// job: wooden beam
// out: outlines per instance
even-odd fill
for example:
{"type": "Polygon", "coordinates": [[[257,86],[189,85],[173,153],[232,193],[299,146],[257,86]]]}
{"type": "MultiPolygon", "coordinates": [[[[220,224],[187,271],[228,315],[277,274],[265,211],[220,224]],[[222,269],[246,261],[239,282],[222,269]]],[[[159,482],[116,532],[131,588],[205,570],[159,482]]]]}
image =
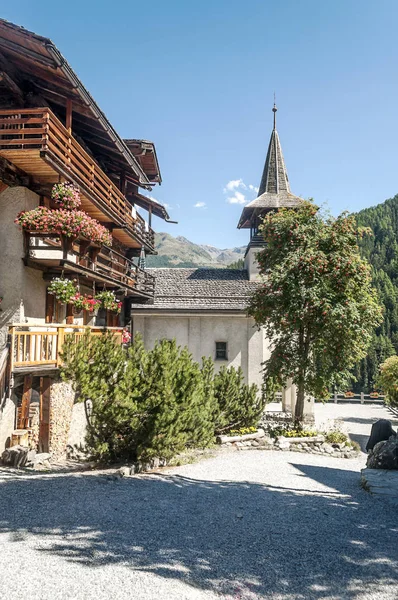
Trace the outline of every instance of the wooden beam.
{"type": "Polygon", "coordinates": [[[0,71],[0,83],[6,87],[22,104],[23,102],[24,95],[23,93],[19,86],[15,82],[6,72],[2,71],[0,71]]]}
{"type": "Polygon", "coordinates": [[[31,181],[30,176],[16,166],[5,158],[0,157],[0,180],[5,184],[11,187],[20,186],[29,187],[31,181]]]}

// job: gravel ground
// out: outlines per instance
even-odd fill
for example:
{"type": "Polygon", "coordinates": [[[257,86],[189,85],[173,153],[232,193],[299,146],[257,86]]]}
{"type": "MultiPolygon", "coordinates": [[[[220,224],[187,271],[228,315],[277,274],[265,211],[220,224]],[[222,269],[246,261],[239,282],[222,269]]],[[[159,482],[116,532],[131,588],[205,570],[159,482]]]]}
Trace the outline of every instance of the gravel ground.
{"type": "MultiPolygon", "coordinates": [[[[359,484],[359,470],[364,465],[365,456],[349,460],[294,453],[250,450],[239,452],[226,451],[195,464],[164,470],[161,474],[143,476],[114,481],[102,473],[16,475],[0,469],[0,599],[26,600],[95,600],[127,598],[146,600],[262,599],[285,600],[396,600],[398,596],[398,515],[396,509],[362,490],[359,484]]],[[[356,405],[352,418],[374,419],[359,415],[356,405]]],[[[362,424],[354,421],[346,421],[352,429],[362,424]]]]}

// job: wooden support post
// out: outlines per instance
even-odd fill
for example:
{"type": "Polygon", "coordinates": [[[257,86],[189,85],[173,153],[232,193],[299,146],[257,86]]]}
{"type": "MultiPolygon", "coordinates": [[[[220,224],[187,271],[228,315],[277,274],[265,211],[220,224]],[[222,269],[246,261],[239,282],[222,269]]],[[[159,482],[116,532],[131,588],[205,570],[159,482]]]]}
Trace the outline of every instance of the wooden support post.
{"type": "Polygon", "coordinates": [[[360,399],[361,404],[364,404],[364,392],[361,392],[361,401],[360,399]]]}
{"type": "Polygon", "coordinates": [[[49,447],[50,421],[50,393],[51,379],[48,377],[40,377],[40,411],[39,434],[39,452],[48,452],[49,447]]]}
{"type": "Polygon", "coordinates": [[[22,403],[20,417],[18,425],[18,429],[25,429],[29,427],[29,411],[32,393],[32,389],[33,375],[26,375],[24,378],[24,385],[23,390],[22,403]]]}
{"type": "Polygon", "coordinates": [[[68,98],[66,101],[66,130],[67,128],[70,135],[72,132],[72,100],[68,98]]]}
{"type": "Polygon", "coordinates": [[[149,227],[151,227],[152,221],[152,206],[150,206],[149,209],[149,220],[148,218],[149,227]]]}
{"type": "Polygon", "coordinates": [[[334,403],[337,404],[338,400],[338,395],[336,391],[334,394],[334,403]]]}

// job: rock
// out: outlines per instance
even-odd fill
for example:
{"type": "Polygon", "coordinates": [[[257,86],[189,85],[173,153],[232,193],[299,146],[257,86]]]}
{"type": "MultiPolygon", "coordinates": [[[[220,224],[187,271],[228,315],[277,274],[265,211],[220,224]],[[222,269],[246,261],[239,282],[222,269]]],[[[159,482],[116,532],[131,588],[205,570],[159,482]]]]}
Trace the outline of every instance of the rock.
{"type": "Polygon", "coordinates": [[[35,463],[36,457],[36,451],[35,449],[31,449],[27,454],[26,460],[26,464],[27,466],[32,465],[35,463]]]}
{"type": "Polygon", "coordinates": [[[130,475],[131,469],[131,468],[127,466],[122,466],[118,471],[119,475],[122,477],[126,477],[130,475]]]}
{"type": "Polygon", "coordinates": [[[250,444],[254,447],[259,447],[260,445],[261,444],[257,441],[255,440],[250,444]]]}
{"type": "Polygon", "coordinates": [[[398,469],[398,438],[396,435],[392,435],[388,440],[379,442],[374,446],[372,451],[369,454],[367,461],[367,467],[375,469],[398,469]]]}
{"type": "Polygon", "coordinates": [[[371,434],[366,446],[366,451],[372,450],[379,442],[388,440],[392,437],[396,436],[396,432],[393,430],[392,425],[390,420],[384,419],[380,419],[372,425],[371,434]]]}
{"type": "Polygon", "coordinates": [[[280,437],[277,442],[277,446],[282,450],[288,450],[290,447],[290,442],[285,439],[286,438],[280,437]]]}
{"type": "Polygon", "coordinates": [[[158,468],[160,465],[160,459],[157,457],[155,457],[152,461],[152,468],[158,468]]]}
{"type": "Polygon", "coordinates": [[[163,467],[167,466],[167,460],[164,458],[160,458],[159,461],[159,467],[163,467]]]}
{"type": "Polygon", "coordinates": [[[35,457],[35,463],[38,464],[45,462],[43,461],[47,461],[51,458],[51,454],[49,453],[37,453],[35,457]]]}
{"type": "Polygon", "coordinates": [[[322,444],[321,448],[325,453],[332,454],[334,450],[332,446],[326,442],[322,444]]]}
{"type": "Polygon", "coordinates": [[[136,469],[135,465],[131,465],[129,469],[130,471],[130,475],[134,475],[136,473],[136,469]]]}
{"type": "Polygon", "coordinates": [[[7,449],[2,453],[1,460],[3,464],[9,466],[17,468],[21,468],[25,466],[27,461],[27,457],[30,449],[26,446],[17,445],[11,447],[7,449]]]}

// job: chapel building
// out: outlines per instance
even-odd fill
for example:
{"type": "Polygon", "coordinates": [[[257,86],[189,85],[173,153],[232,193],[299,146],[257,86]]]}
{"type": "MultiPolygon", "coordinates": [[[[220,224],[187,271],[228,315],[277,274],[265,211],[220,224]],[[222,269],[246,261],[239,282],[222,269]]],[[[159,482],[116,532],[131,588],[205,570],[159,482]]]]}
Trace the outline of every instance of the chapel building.
{"type": "MultiPolygon", "coordinates": [[[[151,348],[160,338],[175,339],[179,345],[187,346],[196,361],[200,362],[203,356],[213,357],[217,371],[222,366],[241,367],[247,383],[256,384],[261,390],[262,378],[262,364],[269,356],[269,343],[263,330],[256,327],[253,318],[246,315],[250,297],[259,284],[259,272],[256,254],[263,248],[265,243],[259,231],[262,218],[270,211],[285,207],[291,208],[299,205],[303,200],[291,192],[286,168],[276,125],[276,105],[273,109],[274,117],[272,131],[257,198],[244,207],[237,228],[250,229],[250,238],[245,255],[244,269],[178,268],[156,268],[147,270],[154,277],[155,289],[153,302],[144,304],[132,303],[132,321],[134,333],[141,332],[146,347],[151,348]]],[[[295,386],[288,382],[283,392],[283,409],[294,411],[296,396],[295,386]]],[[[312,414],[313,401],[305,402],[305,413],[312,414]]]]}

